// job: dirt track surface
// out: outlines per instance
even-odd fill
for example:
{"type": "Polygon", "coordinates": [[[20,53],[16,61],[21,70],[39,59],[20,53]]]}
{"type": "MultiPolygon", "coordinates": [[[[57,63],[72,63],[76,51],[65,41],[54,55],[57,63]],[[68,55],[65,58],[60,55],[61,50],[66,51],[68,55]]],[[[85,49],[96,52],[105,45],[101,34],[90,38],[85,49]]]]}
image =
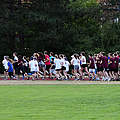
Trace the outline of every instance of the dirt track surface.
{"type": "Polygon", "coordinates": [[[34,80],[36,81],[28,80],[0,80],[0,85],[85,85],[90,84],[88,85],[95,84],[120,84],[120,81],[117,82],[115,81],[106,82],[102,81],[54,81],[40,80],[34,80]]]}

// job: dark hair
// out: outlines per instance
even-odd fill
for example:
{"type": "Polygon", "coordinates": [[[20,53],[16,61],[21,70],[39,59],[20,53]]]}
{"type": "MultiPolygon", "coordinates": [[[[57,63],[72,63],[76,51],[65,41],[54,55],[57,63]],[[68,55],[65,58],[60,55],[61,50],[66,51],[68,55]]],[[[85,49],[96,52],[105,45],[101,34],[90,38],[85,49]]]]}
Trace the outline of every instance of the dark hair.
{"type": "Polygon", "coordinates": [[[77,59],[77,55],[75,53],[74,57],[77,59]]]}
{"type": "Polygon", "coordinates": [[[18,57],[19,60],[22,60],[22,56],[20,54],[18,57]]]}
{"type": "Polygon", "coordinates": [[[52,61],[54,61],[54,58],[51,58],[52,61]]]}
{"type": "Polygon", "coordinates": [[[110,53],[108,54],[111,56],[114,54],[110,53]]]}
{"type": "Polygon", "coordinates": [[[48,52],[46,51],[44,51],[44,54],[48,54],[48,52]]]}
{"type": "Polygon", "coordinates": [[[85,56],[85,52],[81,52],[82,55],[85,56]]]}
{"type": "Polygon", "coordinates": [[[90,54],[88,55],[92,57],[92,54],[90,54]]]}
{"type": "Polygon", "coordinates": [[[30,60],[33,60],[33,56],[32,57],[31,55],[30,60]]]}
{"type": "Polygon", "coordinates": [[[52,52],[49,53],[53,56],[54,56],[54,53],[52,52]]]}
{"type": "Polygon", "coordinates": [[[16,55],[17,55],[17,52],[12,53],[16,55]]]}
{"type": "Polygon", "coordinates": [[[114,55],[115,56],[117,56],[116,52],[114,55]]]}
{"type": "Polygon", "coordinates": [[[58,55],[56,54],[55,53],[55,57],[58,58],[58,55]]]}

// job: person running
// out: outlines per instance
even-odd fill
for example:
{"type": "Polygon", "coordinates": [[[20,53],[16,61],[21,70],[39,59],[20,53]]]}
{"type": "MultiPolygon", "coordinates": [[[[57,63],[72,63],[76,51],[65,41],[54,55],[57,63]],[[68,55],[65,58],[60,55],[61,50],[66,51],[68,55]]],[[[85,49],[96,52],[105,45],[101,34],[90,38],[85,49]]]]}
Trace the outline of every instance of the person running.
{"type": "Polygon", "coordinates": [[[101,55],[102,59],[103,71],[103,80],[106,81],[110,81],[110,78],[108,74],[108,57],[106,56],[105,55],[104,51],[101,55]]]}
{"type": "Polygon", "coordinates": [[[8,74],[10,78],[10,80],[15,79],[15,77],[13,73],[14,69],[13,68],[13,60],[9,58],[7,58],[8,64],[8,74]]]}
{"type": "MultiPolygon", "coordinates": [[[[36,76],[36,68],[35,61],[33,59],[33,55],[30,59],[29,64],[29,66],[31,74],[29,75],[32,75],[32,80],[34,80],[36,76]]],[[[28,77],[28,79],[29,79],[29,78],[28,77]]]]}
{"type": "Polygon", "coordinates": [[[47,51],[44,52],[45,60],[44,60],[46,67],[46,71],[49,75],[49,71],[51,66],[50,62],[50,58],[47,51]]]}
{"type": "Polygon", "coordinates": [[[67,58],[65,56],[65,61],[66,73],[69,79],[70,79],[71,76],[68,74],[69,70],[70,64],[67,58]]]}
{"type": "Polygon", "coordinates": [[[71,78],[73,74],[74,76],[74,67],[73,63],[74,55],[72,55],[71,58],[70,64],[72,75],[71,73],[71,78]]]}
{"type": "Polygon", "coordinates": [[[22,78],[24,81],[24,75],[25,73],[23,65],[23,58],[20,54],[18,57],[18,79],[20,79],[20,74],[22,74],[22,78]]]}
{"type": "Polygon", "coordinates": [[[99,54],[97,54],[96,59],[97,72],[98,79],[101,80],[102,78],[102,72],[103,70],[101,64],[101,60],[99,54]]]}
{"type": "Polygon", "coordinates": [[[89,76],[90,76],[88,70],[87,66],[88,68],[87,61],[85,56],[85,52],[82,52],[81,55],[81,60],[80,58],[81,62],[81,70],[82,78],[84,81],[83,75],[84,77],[83,73],[85,73],[82,71],[86,70],[85,71],[88,75],[89,76]]]}
{"type": "Polygon", "coordinates": [[[39,71],[42,76],[42,79],[45,79],[46,77],[46,66],[44,62],[44,56],[42,52],[37,53],[39,54],[38,59],[39,67],[40,71],[39,71]]]}
{"type": "Polygon", "coordinates": [[[52,59],[55,59],[54,54],[53,52],[50,52],[50,64],[52,61],[52,59]]]}
{"type": "Polygon", "coordinates": [[[75,76],[75,80],[79,80],[79,72],[78,74],[79,68],[79,63],[80,65],[77,54],[74,54],[74,57],[71,61],[71,63],[74,67],[73,75],[75,76]]]}
{"type": "Polygon", "coordinates": [[[115,80],[115,74],[114,76],[115,66],[116,68],[114,60],[112,53],[109,53],[110,60],[109,63],[110,61],[109,68],[109,73],[111,80],[115,80]]]}
{"type": "Polygon", "coordinates": [[[14,75],[18,73],[18,60],[17,53],[15,51],[13,54],[14,59],[13,57],[14,63],[13,62],[14,71],[14,75]]]}
{"type": "Polygon", "coordinates": [[[55,59],[54,60],[55,66],[56,76],[57,80],[60,80],[62,76],[60,72],[61,70],[61,62],[57,54],[55,54],[55,59]]]}
{"type": "Polygon", "coordinates": [[[4,71],[5,81],[7,79],[8,73],[8,61],[7,60],[8,56],[4,56],[4,61],[3,59],[2,63],[4,67],[4,71]]]}
{"type": "Polygon", "coordinates": [[[54,58],[51,58],[51,62],[50,73],[50,79],[53,79],[53,75],[57,76],[56,75],[55,67],[54,58]]]}
{"type": "Polygon", "coordinates": [[[89,72],[90,76],[89,80],[96,80],[95,68],[95,64],[92,54],[89,55],[88,63],[89,65],[88,64],[89,68],[89,72]]]}
{"type": "Polygon", "coordinates": [[[119,78],[118,73],[119,62],[119,58],[117,54],[115,52],[114,56],[115,68],[114,72],[115,74],[115,75],[116,78],[115,78],[118,82],[119,78]]]}
{"type": "Polygon", "coordinates": [[[68,79],[67,76],[65,63],[65,59],[63,54],[61,54],[59,55],[61,66],[61,72],[63,73],[64,77],[63,79],[66,80],[68,79]]]}

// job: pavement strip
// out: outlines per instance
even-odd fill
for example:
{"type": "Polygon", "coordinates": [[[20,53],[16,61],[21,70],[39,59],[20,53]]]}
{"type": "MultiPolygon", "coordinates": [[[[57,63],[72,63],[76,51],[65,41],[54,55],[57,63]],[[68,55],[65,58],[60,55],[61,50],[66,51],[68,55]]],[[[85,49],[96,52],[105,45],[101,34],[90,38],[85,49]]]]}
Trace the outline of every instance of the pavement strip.
{"type": "Polygon", "coordinates": [[[36,81],[28,80],[0,80],[0,85],[86,85],[101,84],[117,84],[115,85],[120,84],[120,81],[111,81],[109,82],[105,81],[107,82],[103,81],[55,81],[41,80],[34,80],[36,81]]]}

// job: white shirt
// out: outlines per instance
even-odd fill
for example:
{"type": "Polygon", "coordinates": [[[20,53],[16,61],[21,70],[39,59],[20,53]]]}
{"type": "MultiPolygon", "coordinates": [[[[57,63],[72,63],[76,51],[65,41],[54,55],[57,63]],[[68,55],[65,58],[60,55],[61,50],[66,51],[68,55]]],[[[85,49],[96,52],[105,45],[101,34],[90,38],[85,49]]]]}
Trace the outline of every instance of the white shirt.
{"type": "Polygon", "coordinates": [[[74,58],[71,60],[71,61],[73,65],[78,65],[78,59],[74,58]]]}
{"type": "Polygon", "coordinates": [[[66,67],[65,66],[65,59],[60,59],[61,65],[62,66],[66,67]]]}
{"type": "Polygon", "coordinates": [[[33,60],[35,65],[35,72],[38,72],[39,71],[39,67],[38,62],[37,60],[33,60]]]}
{"type": "Polygon", "coordinates": [[[68,73],[69,69],[70,63],[67,61],[65,61],[66,72],[67,71],[68,73]]]}
{"type": "Polygon", "coordinates": [[[38,62],[36,60],[33,60],[29,61],[29,63],[30,71],[32,72],[35,71],[33,72],[38,72],[39,70],[38,62]]]}
{"type": "Polygon", "coordinates": [[[6,70],[8,69],[8,62],[5,58],[2,62],[3,65],[6,70]]]}
{"type": "Polygon", "coordinates": [[[55,65],[55,69],[61,69],[61,60],[56,58],[54,60],[55,65]]]}
{"type": "Polygon", "coordinates": [[[18,61],[18,57],[16,56],[14,56],[14,61],[18,61]]]}
{"type": "Polygon", "coordinates": [[[81,58],[81,64],[86,64],[86,58],[87,57],[83,56],[81,58]]]}

